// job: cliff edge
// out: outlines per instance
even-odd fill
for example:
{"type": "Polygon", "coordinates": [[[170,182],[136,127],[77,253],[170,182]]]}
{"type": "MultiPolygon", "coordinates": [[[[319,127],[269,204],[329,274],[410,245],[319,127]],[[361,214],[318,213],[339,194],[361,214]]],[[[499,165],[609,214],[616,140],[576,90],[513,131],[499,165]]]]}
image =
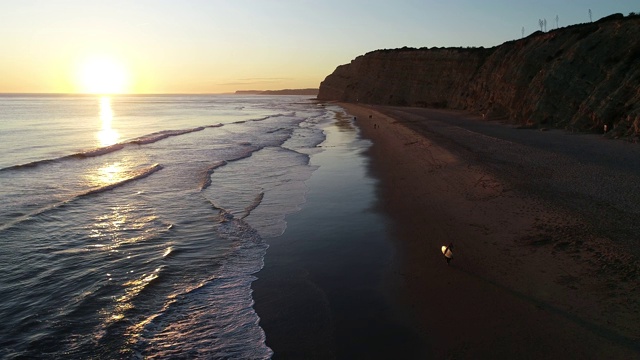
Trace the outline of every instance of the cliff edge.
{"type": "Polygon", "coordinates": [[[434,107],[466,110],[525,126],[555,127],[581,131],[602,132],[606,124],[612,136],[640,136],[640,16],[614,14],[593,23],[575,25],[543,33],[539,31],[523,39],[508,42],[492,48],[407,48],[374,51],[358,57],[347,64],[339,66],[320,85],[318,99],[390,105],[434,107]]]}

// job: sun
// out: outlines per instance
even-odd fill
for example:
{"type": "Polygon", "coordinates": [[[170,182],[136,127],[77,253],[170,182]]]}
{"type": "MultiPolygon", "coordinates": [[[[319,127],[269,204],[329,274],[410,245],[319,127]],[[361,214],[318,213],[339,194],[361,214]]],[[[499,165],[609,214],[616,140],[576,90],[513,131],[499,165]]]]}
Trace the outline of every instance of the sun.
{"type": "Polygon", "coordinates": [[[78,84],[81,92],[95,94],[118,94],[127,92],[129,84],[129,78],[127,70],[120,62],[115,59],[106,57],[94,57],[86,59],[80,66],[78,73],[78,84]]]}

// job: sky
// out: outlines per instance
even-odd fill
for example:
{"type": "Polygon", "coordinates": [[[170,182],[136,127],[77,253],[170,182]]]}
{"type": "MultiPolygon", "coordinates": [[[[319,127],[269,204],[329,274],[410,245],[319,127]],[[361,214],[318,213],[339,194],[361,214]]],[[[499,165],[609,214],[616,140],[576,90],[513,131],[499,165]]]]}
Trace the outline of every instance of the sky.
{"type": "Polygon", "coordinates": [[[556,15],[560,27],[589,21],[589,9],[593,20],[615,13],[640,13],[640,0],[548,0],[528,1],[506,0],[388,0],[125,0],[94,1],[90,0],[0,0],[0,93],[70,93],[107,91],[133,93],[224,93],[239,90],[269,90],[292,88],[317,88],[322,80],[338,66],[370,51],[404,47],[420,47],[495,46],[521,37],[523,26],[527,35],[539,29],[537,20],[546,18],[548,31],[556,26],[556,15]]]}

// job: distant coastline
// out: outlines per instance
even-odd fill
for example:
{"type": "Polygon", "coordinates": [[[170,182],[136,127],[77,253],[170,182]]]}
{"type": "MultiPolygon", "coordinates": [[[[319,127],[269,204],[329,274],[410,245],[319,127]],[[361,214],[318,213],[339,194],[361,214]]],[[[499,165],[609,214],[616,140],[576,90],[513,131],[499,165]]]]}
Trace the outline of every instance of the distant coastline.
{"type": "Polygon", "coordinates": [[[293,89],[271,90],[239,90],[235,92],[235,94],[242,95],[307,95],[318,96],[319,88],[307,88],[305,89],[293,89]]]}

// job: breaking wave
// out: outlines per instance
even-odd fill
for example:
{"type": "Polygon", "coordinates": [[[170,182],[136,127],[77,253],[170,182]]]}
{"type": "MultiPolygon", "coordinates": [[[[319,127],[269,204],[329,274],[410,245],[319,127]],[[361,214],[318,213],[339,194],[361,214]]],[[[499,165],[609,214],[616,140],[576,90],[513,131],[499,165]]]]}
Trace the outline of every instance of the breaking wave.
{"type": "Polygon", "coordinates": [[[221,161],[216,163],[207,169],[204,175],[200,184],[200,189],[201,191],[209,187],[211,183],[211,175],[214,173],[215,169],[216,169],[227,164],[229,162],[225,161],[221,161]]]}
{"type": "Polygon", "coordinates": [[[264,197],[264,192],[262,192],[258,194],[254,200],[249,206],[245,208],[245,212],[244,213],[241,217],[241,219],[244,219],[250,215],[252,211],[258,207],[261,203],[264,197]]]}
{"type": "Polygon", "coordinates": [[[145,135],[119,143],[113,145],[101,147],[56,158],[39,160],[23,164],[14,165],[0,169],[0,171],[14,170],[26,168],[32,168],[37,166],[64,160],[73,159],[81,159],[101,156],[121,150],[129,145],[145,145],[157,142],[167,138],[191,133],[201,131],[207,128],[215,128],[223,126],[223,124],[215,124],[187,129],[175,130],[165,130],[145,135]]]}
{"type": "Polygon", "coordinates": [[[94,187],[85,191],[76,194],[67,199],[43,207],[14,219],[6,224],[0,225],[0,231],[6,230],[40,215],[68,204],[78,199],[112,190],[134,181],[147,177],[163,168],[160,164],[155,164],[150,167],[133,172],[131,176],[117,182],[106,185],[94,187]]]}
{"type": "Polygon", "coordinates": [[[159,164],[155,164],[147,169],[143,169],[134,173],[131,177],[125,179],[108,185],[96,187],[89,190],[81,194],[77,195],[78,198],[87,196],[103,192],[108,191],[121,186],[130,182],[144,178],[164,168],[159,164]]]}

